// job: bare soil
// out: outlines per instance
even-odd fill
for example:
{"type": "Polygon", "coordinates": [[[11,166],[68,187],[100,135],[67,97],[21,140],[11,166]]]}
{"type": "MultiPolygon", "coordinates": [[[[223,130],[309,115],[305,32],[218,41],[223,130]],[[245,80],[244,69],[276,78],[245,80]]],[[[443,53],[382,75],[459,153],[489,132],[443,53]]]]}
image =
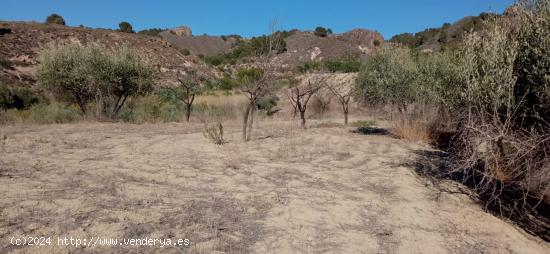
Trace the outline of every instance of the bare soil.
{"type": "Polygon", "coordinates": [[[365,135],[351,132],[351,128],[336,127],[299,129],[293,123],[280,121],[259,122],[253,140],[247,143],[241,142],[238,123],[225,125],[227,144],[221,146],[213,144],[202,135],[202,126],[191,124],[159,124],[135,125],[112,123],[86,123],[58,125],[0,127],[0,253],[308,253],[550,253],[550,244],[528,234],[512,224],[485,213],[477,202],[459,191],[456,183],[446,183],[449,192],[434,188],[429,181],[417,175],[412,166],[418,150],[431,150],[428,146],[399,140],[386,135],[365,135]],[[57,238],[66,236],[85,238],[188,238],[191,242],[190,247],[128,246],[57,246],[57,238]],[[15,246],[9,243],[13,236],[52,236],[52,246],[15,246]]]}

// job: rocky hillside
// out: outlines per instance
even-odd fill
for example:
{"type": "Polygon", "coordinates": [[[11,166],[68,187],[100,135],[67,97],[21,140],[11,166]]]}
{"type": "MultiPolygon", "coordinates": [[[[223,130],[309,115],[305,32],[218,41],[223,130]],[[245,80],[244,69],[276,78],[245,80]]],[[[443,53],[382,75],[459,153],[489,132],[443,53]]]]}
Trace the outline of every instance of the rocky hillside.
{"type": "Polygon", "coordinates": [[[380,33],[362,29],[356,29],[348,32],[336,35],[330,35],[326,37],[319,37],[310,32],[297,32],[290,36],[286,40],[287,48],[287,52],[289,56],[290,64],[297,62],[310,61],[317,61],[327,59],[336,59],[351,56],[358,56],[363,57],[369,54],[384,42],[384,38],[380,33]]]}
{"type": "Polygon", "coordinates": [[[174,81],[177,73],[189,68],[197,69],[210,75],[215,75],[195,56],[186,56],[169,43],[158,37],[126,33],[103,29],[94,29],[34,23],[8,22],[0,22],[0,59],[2,63],[0,70],[0,79],[9,82],[15,82],[30,85],[35,83],[32,76],[33,68],[38,62],[38,56],[41,50],[50,43],[73,43],[86,44],[93,43],[111,49],[125,46],[141,52],[148,61],[159,70],[158,81],[157,83],[163,85],[174,81]]]}
{"type": "Polygon", "coordinates": [[[222,39],[221,37],[204,35],[200,36],[193,36],[190,27],[180,27],[159,33],[162,38],[170,43],[176,47],[180,49],[185,49],[196,55],[200,55],[209,56],[218,54],[225,53],[231,50],[232,44],[228,41],[222,39]]]}

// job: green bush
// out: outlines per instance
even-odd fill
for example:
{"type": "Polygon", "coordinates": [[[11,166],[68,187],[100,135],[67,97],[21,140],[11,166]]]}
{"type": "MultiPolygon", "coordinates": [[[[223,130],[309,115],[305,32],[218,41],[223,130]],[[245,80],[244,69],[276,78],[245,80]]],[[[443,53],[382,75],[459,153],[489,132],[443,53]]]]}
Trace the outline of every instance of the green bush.
{"type": "Polygon", "coordinates": [[[319,26],[317,27],[316,27],[314,31],[314,35],[321,37],[325,37],[329,35],[330,34],[332,34],[332,30],[330,28],[326,28],[319,26]]]}
{"type": "Polygon", "coordinates": [[[83,116],[80,112],[77,105],[67,105],[59,103],[54,103],[48,104],[40,103],[32,105],[29,109],[20,110],[16,109],[0,110],[0,124],[7,125],[5,124],[26,123],[46,124],[63,123],[67,123],[77,121],[83,118],[83,116]]]}
{"type": "Polygon", "coordinates": [[[54,13],[54,14],[49,15],[46,19],[46,24],[52,24],[65,25],[65,21],[62,16],[59,15],[54,13]]]}
{"type": "Polygon", "coordinates": [[[183,120],[184,112],[183,108],[179,102],[175,99],[158,95],[150,95],[148,96],[139,97],[131,99],[129,103],[121,110],[119,117],[122,120],[126,122],[136,123],[173,122],[179,122],[183,120]]]}
{"type": "Polygon", "coordinates": [[[312,61],[308,61],[304,62],[300,65],[297,68],[299,73],[303,73],[301,74],[307,73],[313,71],[320,70],[322,66],[321,67],[321,63],[312,61]]]}
{"type": "Polygon", "coordinates": [[[271,96],[265,96],[261,97],[256,100],[256,108],[263,111],[270,112],[276,107],[279,100],[279,98],[278,97],[274,95],[269,95],[271,96]]]}
{"type": "Polygon", "coordinates": [[[32,105],[41,102],[46,102],[46,98],[28,89],[22,88],[10,88],[6,85],[0,84],[0,109],[27,109],[32,105]]]}
{"type": "Polygon", "coordinates": [[[191,53],[189,49],[183,48],[185,49],[181,49],[180,52],[185,56],[189,56],[191,53]]]}
{"type": "Polygon", "coordinates": [[[146,29],[138,31],[138,34],[141,34],[149,36],[160,36],[160,33],[168,30],[169,29],[153,28],[149,28],[151,29],[146,29]]]}
{"type": "Polygon", "coordinates": [[[101,107],[100,112],[113,116],[121,109],[128,97],[142,95],[150,91],[153,83],[154,69],[150,66],[135,52],[125,48],[112,52],[100,47],[71,44],[67,45],[53,45],[46,49],[40,56],[40,63],[37,68],[36,77],[39,84],[59,99],[79,105],[81,111],[85,113],[89,103],[93,101],[101,107]]]}
{"type": "Polygon", "coordinates": [[[5,69],[11,69],[13,68],[12,65],[11,61],[8,60],[0,56],[0,68],[5,69]]]}
{"type": "Polygon", "coordinates": [[[362,64],[358,57],[349,57],[344,59],[336,60],[326,60],[324,63],[325,68],[330,72],[340,72],[344,73],[359,72],[360,69],[362,64]]]}
{"type": "Polygon", "coordinates": [[[128,22],[124,21],[119,23],[119,31],[127,33],[134,33],[132,25],[128,22]]]}

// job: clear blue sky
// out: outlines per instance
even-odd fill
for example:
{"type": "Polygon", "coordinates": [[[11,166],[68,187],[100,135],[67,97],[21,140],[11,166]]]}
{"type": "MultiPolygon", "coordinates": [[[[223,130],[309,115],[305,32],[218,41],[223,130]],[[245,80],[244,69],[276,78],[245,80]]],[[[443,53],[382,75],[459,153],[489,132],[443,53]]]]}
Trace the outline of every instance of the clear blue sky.
{"type": "Polygon", "coordinates": [[[187,1],[181,0],[68,0],[2,0],[0,4],[0,20],[33,21],[43,21],[50,13],[58,13],[64,17],[68,25],[73,26],[83,25],[91,27],[118,28],[119,21],[129,21],[136,31],[146,28],[169,28],[181,25],[189,25],[195,35],[206,33],[211,35],[238,34],[248,37],[268,33],[270,20],[277,19],[278,28],[288,30],[294,28],[305,30],[311,30],[318,26],[330,27],[336,34],[356,28],[365,28],[380,31],[387,39],[396,34],[406,32],[417,32],[429,27],[437,27],[446,22],[453,22],[467,15],[477,15],[481,12],[493,12],[502,13],[505,8],[513,3],[513,0],[364,0],[340,0],[336,1],[312,0],[279,0],[275,1],[249,0],[191,0],[187,1]]]}

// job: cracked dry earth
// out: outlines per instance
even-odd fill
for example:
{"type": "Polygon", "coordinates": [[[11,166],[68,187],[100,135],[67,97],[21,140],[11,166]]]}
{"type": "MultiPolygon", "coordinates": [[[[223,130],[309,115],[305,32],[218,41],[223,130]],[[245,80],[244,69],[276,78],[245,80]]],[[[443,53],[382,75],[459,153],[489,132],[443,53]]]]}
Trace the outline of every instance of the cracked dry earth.
{"type": "Polygon", "coordinates": [[[387,136],[355,134],[346,128],[311,128],[304,131],[287,122],[260,122],[250,143],[241,143],[238,123],[226,126],[228,143],[222,146],[213,145],[202,135],[201,126],[178,124],[142,125],[87,123],[59,125],[0,127],[0,180],[0,253],[361,253],[550,253],[550,245],[526,233],[510,223],[490,215],[466,195],[436,190],[424,179],[416,175],[408,162],[416,160],[414,151],[430,148],[387,136]],[[111,238],[188,238],[192,243],[188,246],[57,246],[57,236],[87,239],[92,237],[111,238]],[[52,246],[14,246],[9,243],[12,236],[43,236],[52,238],[52,246]]]}

